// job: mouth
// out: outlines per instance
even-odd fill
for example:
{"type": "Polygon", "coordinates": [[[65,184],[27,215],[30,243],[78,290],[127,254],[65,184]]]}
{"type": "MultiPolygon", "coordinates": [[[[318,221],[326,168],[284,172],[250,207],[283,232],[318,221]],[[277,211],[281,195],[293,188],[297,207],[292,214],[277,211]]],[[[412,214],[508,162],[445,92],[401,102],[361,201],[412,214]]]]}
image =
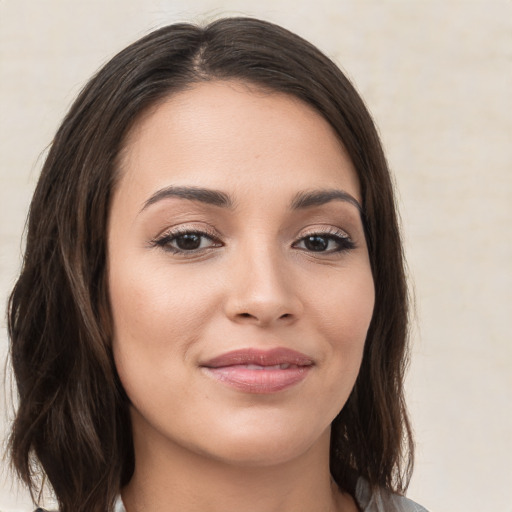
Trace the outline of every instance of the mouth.
{"type": "Polygon", "coordinates": [[[277,348],[269,350],[262,350],[250,348],[229,352],[211,359],[201,364],[202,370],[208,375],[226,385],[243,392],[265,394],[273,393],[287,389],[299,383],[304,380],[314,365],[313,359],[302,353],[286,348],[277,348]]]}

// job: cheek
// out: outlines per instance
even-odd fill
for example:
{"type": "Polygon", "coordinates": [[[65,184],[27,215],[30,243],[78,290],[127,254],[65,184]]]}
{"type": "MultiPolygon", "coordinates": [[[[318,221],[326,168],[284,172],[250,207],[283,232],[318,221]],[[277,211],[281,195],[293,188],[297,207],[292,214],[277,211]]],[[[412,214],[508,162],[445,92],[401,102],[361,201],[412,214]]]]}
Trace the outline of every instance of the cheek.
{"type": "Polygon", "coordinates": [[[318,330],[328,342],[324,363],[329,369],[330,380],[333,392],[345,395],[350,392],[359,372],[367,334],[373,313],[375,296],[373,280],[369,266],[364,266],[340,278],[340,284],[336,286],[336,280],[332,279],[329,286],[321,293],[316,293],[314,298],[317,321],[316,326],[318,330]]]}
{"type": "Polygon", "coordinates": [[[133,261],[133,264],[128,263],[110,272],[109,281],[110,299],[117,333],[123,337],[145,338],[151,342],[165,341],[169,342],[169,338],[179,339],[173,335],[192,332],[201,326],[202,320],[208,311],[211,291],[207,281],[201,279],[200,271],[192,274],[185,272],[171,272],[165,266],[133,261]],[[161,339],[159,333],[166,339],[161,339]]]}
{"type": "Polygon", "coordinates": [[[317,282],[310,286],[310,307],[315,310],[320,325],[329,332],[330,339],[338,339],[356,343],[364,342],[373,313],[375,297],[373,278],[369,264],[360,264],[341,270],[338,275],[328,276],[321,284],[317,282]]]}
{"type": "Polygon", "coordinates": [[[207,317],[211,314],[211,296],[207,286],[201,286],[177,274],[173,275],[158,268],[144,268],[137,272],[130,271],[129,267],[138,268],[134,265],[120,266],[109,275],[110,297],[114,328],[113,347],[114,356],[119,375],[129,396],[131,388],[137,389],[137,385],[144,387],[151,375],[178,375],[184,371],[184,367],[178,363],[183,362],[191,349],[201,337],[207,317]]]}

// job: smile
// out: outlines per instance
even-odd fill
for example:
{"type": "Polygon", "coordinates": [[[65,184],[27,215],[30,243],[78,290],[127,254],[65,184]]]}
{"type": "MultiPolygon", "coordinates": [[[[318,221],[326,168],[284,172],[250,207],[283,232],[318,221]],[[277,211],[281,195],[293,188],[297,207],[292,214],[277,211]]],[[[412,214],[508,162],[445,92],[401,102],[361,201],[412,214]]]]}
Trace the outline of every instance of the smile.
{"type": "Polygon", "coordinates": [[[270,350],[248,349],[239,350],[226,353],[209,360],[202,364],[201,367],[205,373],[219,381],[242,392],[251,393],[268,394],[284,390],[293,386],[304,380],[314,365],[314,361],[309,357],[299,352],[284,348],[278,348],[270,350]]]}

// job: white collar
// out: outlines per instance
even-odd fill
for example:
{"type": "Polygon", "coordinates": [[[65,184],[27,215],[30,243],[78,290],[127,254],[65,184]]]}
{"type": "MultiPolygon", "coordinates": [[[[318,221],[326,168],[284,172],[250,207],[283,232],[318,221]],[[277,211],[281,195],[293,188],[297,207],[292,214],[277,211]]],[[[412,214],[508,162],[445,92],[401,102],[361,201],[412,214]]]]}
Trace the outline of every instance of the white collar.
{"type": "Polygon", "coordinates": [[[116,499],[114,507],[114,512],[126,512],[126,510],[120,494],[119,494],[116,499]]]}

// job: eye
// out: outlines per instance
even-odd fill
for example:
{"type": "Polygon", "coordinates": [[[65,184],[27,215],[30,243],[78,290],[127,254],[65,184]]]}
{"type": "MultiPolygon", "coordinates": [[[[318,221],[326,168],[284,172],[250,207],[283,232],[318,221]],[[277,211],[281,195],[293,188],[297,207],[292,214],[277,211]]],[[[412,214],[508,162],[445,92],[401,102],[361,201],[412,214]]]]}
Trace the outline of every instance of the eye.
{"type": "Polygon", "coordinates": [[[179,254],[195,253],[215,247],[219,247],[222,245],[218,239],[209,233],[197,230],[176,230],[167,233],[153,241],[151,245],[163,248],[163,249],[172,253],[179,254]]]}
{"type": "Polygon", "coordinates": [[[348,235],[340,232],[334,233],[313,233],[302,238],[294,244],[294,247],[311,252],[324,253],[337,253],[350,250],[355,248],[355,245],[348,235]]]}

